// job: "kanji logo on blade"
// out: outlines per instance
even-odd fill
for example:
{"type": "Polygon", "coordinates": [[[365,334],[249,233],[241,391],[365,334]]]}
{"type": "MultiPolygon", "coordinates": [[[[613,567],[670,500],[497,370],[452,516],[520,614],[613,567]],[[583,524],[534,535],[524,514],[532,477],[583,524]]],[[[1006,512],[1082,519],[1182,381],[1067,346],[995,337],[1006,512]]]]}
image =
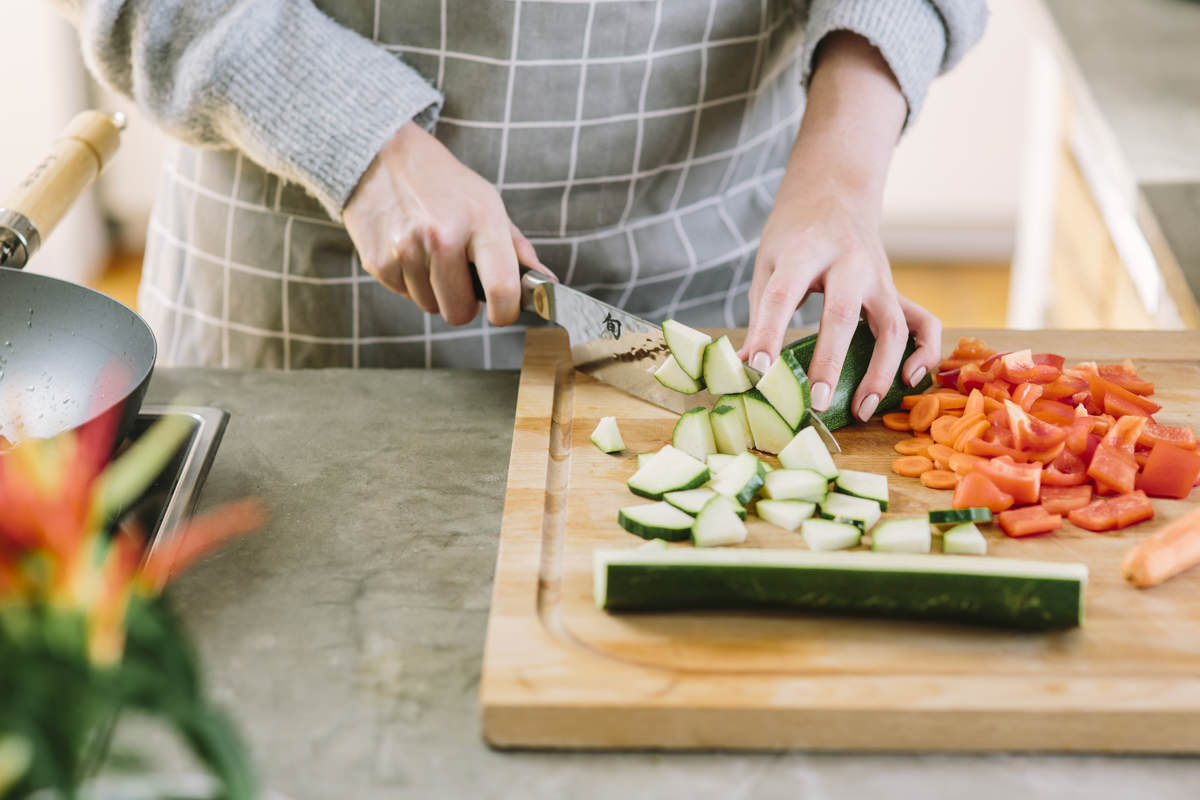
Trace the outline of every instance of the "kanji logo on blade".
{"type": "Polygon", "coordinates": [[[605,335],[613,339],[619,339],[621,335],[622,325],[621,321],[613,317],[610,311],[606,316],[603,322],[605,329],[605,335]]]}

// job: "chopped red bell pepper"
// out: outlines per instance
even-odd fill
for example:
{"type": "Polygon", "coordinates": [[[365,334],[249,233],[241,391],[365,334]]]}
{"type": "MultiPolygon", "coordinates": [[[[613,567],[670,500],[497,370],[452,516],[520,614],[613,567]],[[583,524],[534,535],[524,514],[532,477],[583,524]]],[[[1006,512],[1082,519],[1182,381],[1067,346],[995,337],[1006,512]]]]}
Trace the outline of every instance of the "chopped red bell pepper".
{"type": "Polygon", "coordinates": [[[1152,448],[1140,475],[1136,478],[1136,486],[1151,495],[1181,499],[1187,497],[1200,474],[1200,453],[1160,442],[1152,448]]]}
{"type": "Polygon", "coordinates": [[[1061,371],[1065,365],[1065,361],[1064,357],[1056,354],[1048,353],[1036,353],[1032,355],[1033,363],[1041,365],[1050,365],[1061,371]]]}
{"type": "Polygon", "coordinates": [[[1153,518],[1154,514],[1153,506],[1143,491],[1139,490],[1130,493],[1118,496],[1107,501],[1116,512],[1117,528],[1122,528],[1153,518]]]}
{"type": "Polygon", "coordinates": [[[1075,394],[1088,391],[1088,384],[1085,378],[1066,374],[1062,374],[1055,380],[1044,385],[1043,397],[1048,399],[1059,400],[1070,397],[1075,394]]]}
{"type": "Polygon", "coordinates": [[[1130,405],[1144,410],[1147,417],[1161,410],[1161,406],[1142,396],[1135,394],[1104,378],[1097,375],[1088,378],[1089,387],[1095,403],[1100,407],[1106,407],[1105,403],[1121,400],[1130,405]],[[1113,396],[1111,401],[1109,395],[1113,396]]]}
{"type": "Polygon", "coordinates": [[[1043,392],[1043,388],[1041,384],[1026,382],[1018,385],[1012,394],[1012,401],[1014,402],[1027,412],[1031,411],[1035,402],[1039,399],[1043,392]]]}
{"type": "Polygon", "coordinates": [[[1147,422],[1147,418],[1134,415],[1118,418],[1105,434],[1102,440],[1103,444],[1119,449],[1130,454],[1134,452],[1139,437],[1147,422]]]}
{"type": "Polygon", "coordinates": [[[1185,449],[1196,450],[1197,442],[1193,429],[1188,426],[1164,426],[1151,421],[1146,423],[1138,439],[1139,446],[1151,447],[1160,442],[1174,445],[1185,449]]]}
{"type": "Polygon", "coordinates": [[[1014,498],[996,486],[991,480],[976,469],[961,477],[955,489],[952,505],[953,508],[970,508],[974,507],[987,508],[996,514],[1013,506],[1014,498]]]}
{"type": "Polygon", "coordinates": [[[1137,463],[1132,453],[1102,442],[1096,449],[1089,463],[1087,475],[1096,481],[1098,490],[1108,489],[1120,494],[1134,491],[1137,472],[1137,463]]]}
{"type": "Polygon", "coordinates": [[[1097,499],[1085,506],[1068,512],[1068,520],[1079,527],[1093,531],[1103,531],[1110,530],[1116,527],[1117,521],[1116,509],[1109,506],[1106,499],[1097,499]]]}
{"type": "Polygon", "coordinates": [[[1008,537],[1018,538],[1050,532],[1061,527],[1062,517],[1058,514],[1051,514],[1042,505],[1032,505],[1026,507],[1010,510],[1000,513],[997,517],[1000,526],[1008,537]]]}
{"type": "Polygon", "coordinates": [[[1099,364],[1097,370],[1099,375],[1129,391],[1139,395],[1152,395],[1154,391],[1154,384],[1139,377],[1131,361],[1127,359],[1123,364],[1099,364]]]}
{"type": "Polygon", "coordinates": [[[1068,519],[1077,526],[1094,531],[1102,531],[1118,529],[1152,518],[1154,514],[1153,507],[1143,492],[1138,491],[1120,495],[1109,499],[1097,499],[1085,506],[1069,512],[1068,519]]]}
{"type": "Polygon", "coordinates": [[[1044,396],[1035,400],[1029,410],[1032,415],[1046,422],[1061,426],[1071,425],[1076,419],[1075,411],[1070,405],[1046,398],[1044,396]]]}
{"type": "Polygon", "coordinates": [[[1008,424],[1014,440],[1015,447],[1023,451],[1045,451],[1064,441],[1066,437],[1066,430],[1029,415],[1015,402],[1010,400],[1005,402],[1005,411],[1008,417],[1008,424]]]}
{"type": "Polygon", "coordinates": [[[1015,503],[1036,503],[1040,494],[1042,468],[1040,464],[1019,464],[1011,456],[999,456],[977,466],[973,473],[977,472],[988,478],[1002,491],[1013,496],[1015,503]]]}
{"type": "Polygon", "coordinates": [[[1112,392],[1105,393],[1103,405],[1105,412],[1117,417],[1128,416],[1132,415],[1150,418],[1150,414],[1140,405],[1129,401],[1124,398],[1119,396],[1112,392]]]}
{"type": "Polygon", "coordinates": [[[1064,450],[1055,460],[1045,467],[1042,480],[1044,497],[1046,486],[1076,486],[1088,483],[1087,465],[1081,458],[1068,450],[1064,450]]]}
{"type": "Polygon", "coordinates": [[[1077,486],[1053,486],[1043,485],[1041,495],[1041,505],[1048,513],[1057,514],[1063,514],[1075,509],[1084,507],[1092,501],[1093,490],[1091,484],[1085,483],[1077,486]]]}

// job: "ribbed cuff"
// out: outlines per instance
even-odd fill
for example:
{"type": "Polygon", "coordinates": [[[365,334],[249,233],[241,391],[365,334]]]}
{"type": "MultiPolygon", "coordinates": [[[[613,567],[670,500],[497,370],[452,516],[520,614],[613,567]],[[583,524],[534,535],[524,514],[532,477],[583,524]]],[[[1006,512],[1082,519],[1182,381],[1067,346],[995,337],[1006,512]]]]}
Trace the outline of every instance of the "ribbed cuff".
{"type": "Polygon", "coordinates": [[[221,132],[267,168],[308,188],[336,221],[340,220],[343,208],[373,158],[399,127],[412,120],[431,128],[442,103],[442,97],[420,74],[378,45],[329,19],[309,3],[256,4],[255,35],[238,40],[239,53],[226,53],[227,77],[223,76],[221,100],[229,105],[228,113],[216,117],[236,129],[221,132]]]}
{"type": "Polygon", "coordinates": [[[811,78],[816,49],[825,36],[834,31],[845,30],[861,35],[879,50],[897,80],[908,106],[904,129],[915,119],[931,82],[940,73],[946,54],[948,37],[946,27],[937,10],[929,0],[814,0],[810,8],[803,59],[803,80],[807,86],[811,78]]]}

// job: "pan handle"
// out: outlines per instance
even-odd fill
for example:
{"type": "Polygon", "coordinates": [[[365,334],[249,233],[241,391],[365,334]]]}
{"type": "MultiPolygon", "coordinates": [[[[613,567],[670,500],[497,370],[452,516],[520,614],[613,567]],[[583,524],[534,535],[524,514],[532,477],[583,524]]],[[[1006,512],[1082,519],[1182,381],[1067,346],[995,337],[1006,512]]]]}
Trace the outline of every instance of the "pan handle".
{"type": "Polygon", "coordinates": [[[0,207],[0,266],[23,268],[38,249],[42,240],[51,233],[75,201],[108,163],[118,148],[126,120],[122,114],[108,114],[93,110],[80,113],[69,123],[50,151],[32,170],[0,207]]]}

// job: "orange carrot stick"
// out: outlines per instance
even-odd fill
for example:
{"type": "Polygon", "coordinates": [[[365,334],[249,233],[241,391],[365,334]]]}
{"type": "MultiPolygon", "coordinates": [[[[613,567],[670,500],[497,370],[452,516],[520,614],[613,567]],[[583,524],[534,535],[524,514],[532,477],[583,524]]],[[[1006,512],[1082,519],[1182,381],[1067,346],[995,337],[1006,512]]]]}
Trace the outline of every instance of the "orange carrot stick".
{"type": "Polygon", "coordinates": [[[1154,535],[1141,541],[1127,553],[1122,564],[1122,575],[1134,586],[1145,588],[1157,585],[1195,565],[1200,563],[1200,507],[1171,522],[1154,535]]]}

